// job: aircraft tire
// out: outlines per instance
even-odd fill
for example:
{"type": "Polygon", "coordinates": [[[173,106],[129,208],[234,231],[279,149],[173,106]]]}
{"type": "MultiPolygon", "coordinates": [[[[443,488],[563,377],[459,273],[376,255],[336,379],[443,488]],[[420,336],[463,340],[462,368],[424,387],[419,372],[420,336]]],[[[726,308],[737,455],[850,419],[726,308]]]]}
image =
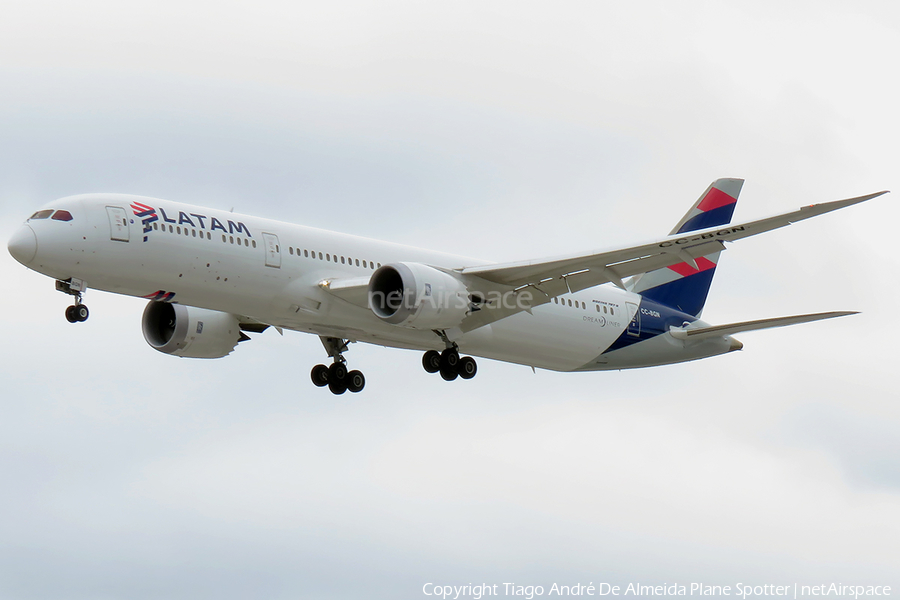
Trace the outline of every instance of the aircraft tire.
{"type": "Polygon", "coordinates": [[[83,322],[87,320],[89,316],[89,312],[88,307],[82,304],[74,306],[74,316],[78,322],[83,322]]]}
{"type": "Polygon", "coordinates": [[[75,311],[76,307],[74,305],[66,308],[65,311],[65,317],[69,323],[74,323],[78,321],[75,311]]]}
{"type": "Polygon", "coordinates": [[[459,373],[455,367],[448,367],[450,368],[441,367],[440,372],[440,376],[446,381],[453,381],[458,377],[459,373]]]}
{"type": "Polygon", "coordinates": [[[436,373],[440,371],[441,358],[441,354],[434,350],[429,350],[423,355],[422,362],[425,371],[429,373],[436,373]]]}
{"type": "Polygon", "coordinates": [[[318,387],[324,387],[328,385],[328,379],[329,369],[325,365],[320,364],[313,366],[311,373],[311,379],[314,385],[318,387]]]}
{"type": "Polygon", "coordinates": [[[467,356],[462,358],[461,358],[457,366],[457,369],[460,377],[464,379],[471,379],[477,374],[477,362],[471,357],[467,356]]]}
{"type": "Polygon", "coordinates": [[[353,393],[359,393],[365,386],[365,378],[362,372],[357,370],[354,370],[347,373],[346,384],[348,390],[353,393]]]}
{"type": "Polygon", "coordinates": [[[343,363],[339,362],[334,362],[328,369],[328,377],[329,383],[332,381],[338,382],[342,382],[346,379],[347,375],[347,368],[343,363]]]}
{"type": "Polygon", "coordinates": [[[346,381],[342,380],[328,381],[328,387],[331,392],[335,395],[340,395],[346,392],[348,390],[346,381]]]}
{"type": "Polygon", "coordinates": [[[456,371],[460,359],[458,351],[454,348],[448,348],[441,353],[440,362],[440,371],[456,371]]]}

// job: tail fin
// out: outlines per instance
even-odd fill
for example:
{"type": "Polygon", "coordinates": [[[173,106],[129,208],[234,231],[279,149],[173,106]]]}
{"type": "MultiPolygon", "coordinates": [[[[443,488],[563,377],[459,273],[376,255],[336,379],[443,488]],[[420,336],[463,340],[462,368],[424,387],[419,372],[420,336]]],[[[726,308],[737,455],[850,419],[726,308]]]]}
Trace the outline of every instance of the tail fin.
{"type": "MultiPolygon", "coordinates": [[[[661,304],[675,308],[687,314],[699,317],[705,304],[718,261],[720,251],[696,259],[696,266],[688,263],[682,263],[635,276],[627,284],[628,289],[661,304]]],[[[674,235],[730,223],[743,183],[742,179],[723,178],[712,183],[669,234],[674,235]]]]}

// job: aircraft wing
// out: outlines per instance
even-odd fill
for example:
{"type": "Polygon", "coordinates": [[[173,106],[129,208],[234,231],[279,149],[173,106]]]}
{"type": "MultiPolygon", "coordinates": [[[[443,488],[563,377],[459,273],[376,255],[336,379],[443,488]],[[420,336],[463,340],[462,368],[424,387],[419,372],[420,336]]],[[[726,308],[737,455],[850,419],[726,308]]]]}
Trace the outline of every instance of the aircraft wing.
{"type": "Polygon", "coordinates": [[[753,221],[694,231],[679,235],[672,235],[639,245],[612,249],[589,254],[564,256],[557,258],[468,267],[455,271],[468,278],[477,278],[489,284],[521,291],[530,290],[532,299],[529,306],[485,306],[465,319],[461,327],[463,333],[538,305],[551,301],[553,297],[611,282],[624,289],[623,278],[685,262],[696,267],[696,259],[725,248],[724,242],[731,242],[762,233],[869,200],[887,193],[882,191],[864,196],[806,206],[794,211],[753,221]]]}
{"type": "Polygon", "coordinates": [[[670,236],[641,245],[603,251],[592,254],[569,256],[546,260],[469,267],[459,270],[462,274],[475,276],[497,283],[518,287],[528,285],[536,286],[549,280],[574,277],[587,271],[593,272],[593,279],[618,283],[625,277],[682,262],[688,262],[724,247],[720,242],[734,241],[786,226],[790,224],[872,199],[888,192],[884,191],[864,196],[802,207],[798,210],[754,221],[695,231],[686,234],[670,236]]]}
{"type": "Polygon", "coordinates": [[[859,312],[851,311],[835,311],[830,312],[791,316],[748,321],[715,326],[670,328],[669,333],[677,339],[697,341],[713,337],[719,337],[749,331],[779,327],[856,314],[859,312]]]}
{"type": "Polygon", "coordinates": [[[319,282],[319,287],[324,290],[350,303],[364,308],[368,308],[368,288],[370,277],[355,277],[353,278],[337,278],[325,279],[319,282]]]}

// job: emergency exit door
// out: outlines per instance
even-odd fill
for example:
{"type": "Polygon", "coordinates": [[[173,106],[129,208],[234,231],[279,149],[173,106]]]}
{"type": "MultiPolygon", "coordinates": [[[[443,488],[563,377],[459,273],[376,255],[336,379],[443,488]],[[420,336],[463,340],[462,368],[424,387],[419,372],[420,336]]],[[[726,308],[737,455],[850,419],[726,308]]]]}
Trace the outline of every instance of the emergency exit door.
{"type": "Polygon", "coordinates": [[[280,247],[277,235],[269,233],[262,233],[266,252],[266,266],[276,268],[280,268],[281,264],[281,260],[280,247]]]}
{"type": "Polygon", "coordinates": [[[126,210],[121,207],[107,206],[106,208],[110,225],[111,235],[111,240],[129,242],[129,234],[128,219],[126,210]]]}

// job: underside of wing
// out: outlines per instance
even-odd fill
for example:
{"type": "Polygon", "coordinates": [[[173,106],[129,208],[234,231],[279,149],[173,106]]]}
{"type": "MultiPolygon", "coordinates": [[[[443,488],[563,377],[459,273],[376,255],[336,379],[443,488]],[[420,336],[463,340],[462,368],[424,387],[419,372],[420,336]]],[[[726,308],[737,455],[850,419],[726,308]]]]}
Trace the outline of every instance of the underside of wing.
{"type": "Polygon", "coordinates": [[[357,306],[364,308],[368,308],[368,289],[370,277],[356,277],[354,278],[341,278],[325,279],[319,282],[319,287],[339,298],[357,306]]]}

